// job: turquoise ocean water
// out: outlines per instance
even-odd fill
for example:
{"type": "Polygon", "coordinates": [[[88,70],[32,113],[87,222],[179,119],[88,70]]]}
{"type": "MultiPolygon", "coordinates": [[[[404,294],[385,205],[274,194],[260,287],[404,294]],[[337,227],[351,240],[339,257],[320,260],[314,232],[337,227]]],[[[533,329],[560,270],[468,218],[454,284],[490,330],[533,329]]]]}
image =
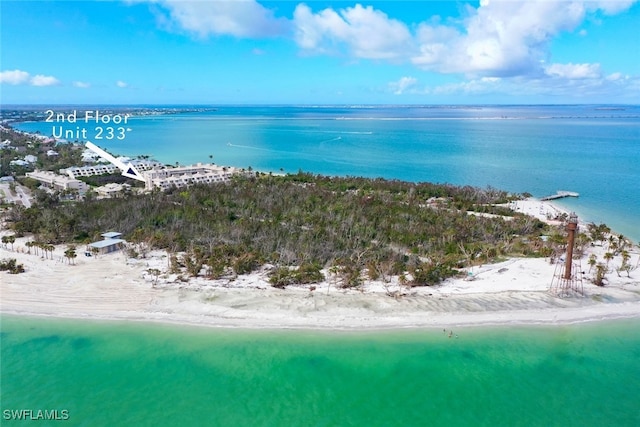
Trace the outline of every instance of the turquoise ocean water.
{"type": "MultiPolygon", "coordinates": [[[[87,322],[4,316],[2,320],[2,410],[68,410],[69,421],[39,422],[35,425],[112,426],[560,426],[640,426],[640,343],[639,320],[632,320],[563,326],[464,328],[454,330],[458,338],[450,338],[440,330],[408,330],[365,332],[277,331],[224,330],[126,322],[87,322]]],[[[2,425],[25,425],[25,421],[3,421],[2,425]]]]}
{"type": "MultiPolygon", "coordinates": [[[[618,232],[640,242],[640,106],[488,106],[466,107],[372,106],[297,107],[293,106],[220,106],[214,112],[132,118],[126,126],[129,130],[123,140],[91,139],[95,143],[113,152],[131,156],[145,154],[169,164],[180,163],[211,162],[210,154],[216,163],[273,172],[296,172],[300,170],[333,175],[353,175],[493,187],[515,192],[528,192],[539,198],[563,190],[579,192],[581,198],[561,200],[560,205],[577,211],[580,216],[589,221],[606,223],[618,232]]],[[[95,134],[95,125],[38,122],[17,124],[18,129],[51,135],[54,130],[86,128],[89,136],[95,134]]],[[[78,117],[83,117],[86,108],[78,107],[78,117]]]]}

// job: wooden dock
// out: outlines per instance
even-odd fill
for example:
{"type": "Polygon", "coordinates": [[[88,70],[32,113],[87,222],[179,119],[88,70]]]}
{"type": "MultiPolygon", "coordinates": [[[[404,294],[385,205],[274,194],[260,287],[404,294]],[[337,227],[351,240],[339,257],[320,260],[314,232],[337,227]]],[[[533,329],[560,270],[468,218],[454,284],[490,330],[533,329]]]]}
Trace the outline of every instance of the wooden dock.
{"type": "Polygon", "coordinates": [[[557,191],[556,194],[544,197],[539,200],[545,201],[552,200],[569,197],[579,197],[579,193],[575,192],[567,191],[557,191]]]}

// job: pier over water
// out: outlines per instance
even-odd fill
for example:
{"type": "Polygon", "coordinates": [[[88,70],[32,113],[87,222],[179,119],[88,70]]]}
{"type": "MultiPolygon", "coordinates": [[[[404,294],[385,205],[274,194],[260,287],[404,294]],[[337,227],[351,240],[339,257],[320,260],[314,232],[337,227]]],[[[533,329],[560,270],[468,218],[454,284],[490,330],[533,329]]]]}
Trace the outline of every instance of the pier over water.
{"type": "Polygon", "coordinates": [[[542,201],[554,200],[557,199],[569,197],[579,197],[579,193],[575,192],[567,191],[557,191],[556,194],[555,194],[541,198],[542,201]]]}

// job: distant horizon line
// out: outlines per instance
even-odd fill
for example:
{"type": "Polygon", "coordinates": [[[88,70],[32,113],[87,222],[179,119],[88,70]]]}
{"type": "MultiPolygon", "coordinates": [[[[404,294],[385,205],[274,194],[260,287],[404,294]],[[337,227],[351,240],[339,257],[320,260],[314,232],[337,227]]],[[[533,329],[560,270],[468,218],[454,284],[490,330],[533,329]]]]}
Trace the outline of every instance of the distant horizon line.
{"type": "Polygon", "coordinates": [[[436,107],[451,107],[458,108],[460,107],[513,106],[523,107],[528,106],[552,106],[556,107],[571,106],[603,106],[607,107],[612,106],[620,107],[629,106],[640,106],[640,103],[636,104],[630,103],[508,103],[463,103],[457,104],[451,103],[431,104],[419,103],[413,104],[401,103],[397,104],[389,103],[314,103],[227,103],[210,104],[196,103],[191,104],[187,103],[169,103],[165,104],[159,103],[44,103],[4,104],[0,103],[0,109],[5,109],[13,107],[41,107],[48,106],[65,107],[88,106],[131,107],[198,107],[202,108],[223,107],[298,107],[316,108],[347,107],[353,108],[366,107],[427,107],[431,108],[436,107]]]}

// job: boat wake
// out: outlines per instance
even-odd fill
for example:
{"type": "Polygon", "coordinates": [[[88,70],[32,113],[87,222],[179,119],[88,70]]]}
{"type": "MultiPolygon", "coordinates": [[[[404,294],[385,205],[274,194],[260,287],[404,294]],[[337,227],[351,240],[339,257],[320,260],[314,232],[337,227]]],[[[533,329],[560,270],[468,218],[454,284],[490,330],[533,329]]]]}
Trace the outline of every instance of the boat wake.
{"type": "Polygon", "coordinates": [[[337,141],[342,139],[343,138],[339,136],[337,137],[321,141],[318,143],[322,144],[324,143],[337,141]]]}
{"type": "Polygon", "coordinates": [[[251,146],[245,145],[233,144],[229,142],[226,145],[232,147],[249,149],[265,151],[277,151],[265,148],[251,146]]]}

